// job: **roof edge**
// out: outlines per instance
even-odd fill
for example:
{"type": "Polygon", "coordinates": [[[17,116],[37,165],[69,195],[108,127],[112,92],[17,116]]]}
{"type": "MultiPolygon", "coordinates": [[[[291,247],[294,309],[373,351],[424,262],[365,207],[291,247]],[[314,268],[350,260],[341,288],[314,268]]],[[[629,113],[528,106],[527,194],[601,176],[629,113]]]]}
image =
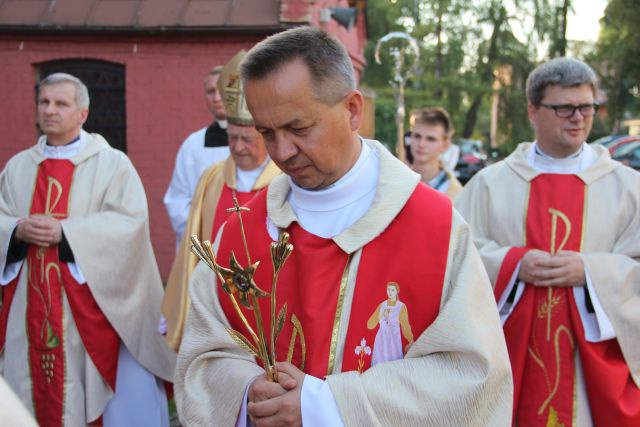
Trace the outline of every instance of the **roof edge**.
{"type": "Polygon", "coordinates": [[[97,26],[87,27],[53,26],[49,25],[45,26],[23,25],[25,26],[13,25],[0,25],[0,34],[20,34],[27,33],[30,35],[38,34],[57,35],[83,35],[87,34],[96,35],[104,34],[115,35],[145,34],[152,35],[174,35],[183,34],[187,35],[202,34],[224,34],[235,33],[247,35],[258,34],[270,34],[288,29],[299,25],[282,23],[277,25],[257,26],[234,26],[198,27],[194,26],[186,27],[129,27],[97,26]]]}

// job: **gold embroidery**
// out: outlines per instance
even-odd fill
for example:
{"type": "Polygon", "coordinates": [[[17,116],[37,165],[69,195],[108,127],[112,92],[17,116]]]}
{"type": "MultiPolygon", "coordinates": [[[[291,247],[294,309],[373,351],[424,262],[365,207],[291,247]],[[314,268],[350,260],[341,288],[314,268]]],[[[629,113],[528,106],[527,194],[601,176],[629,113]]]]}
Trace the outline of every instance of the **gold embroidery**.
{"type": "MultiPolygon", "coordinates": [[[[44,277],[45,270],[44,265],[44,248],[39,248],[36,253],[36,258],[41,260],[41,268],[40,275],[41,279],[39,282],[33,278],[33,273],[35,273],[31,261],[27,258],[27,266],[29,273],[28,280],[28,284],[36,293],[40,297],[44,310],[44,319],[40,329],[40,337],[44,342],[47,347],[52,348],[54,347],[49,347],[50,339],[53,340],[53,332],[49,320],[48,320],[52,310],[51,291],[48,276],[46,281],[47,289],[47,294],[46,297],[39,285],[45,282],[44,277]],[[45,331],[47,335],[45,340],[45,331]]],[[[54,344],[52,340],[51,343],[54,344]]]]}
{"type": "MultiPolygon", "coordinates": [[[[555,330],[553,338],[553,346],[555,358],[556,371],[552,386],[547,368],[539,354],[535,340],[532,347],[528,346],[528,353],[534,361],[537,364],[542,368],[549,392],[549,394],[538,410],[539,415],[543,414],[548,407],[549,411],[547,426],[562,426],[558,423],[557,416],[557,411],[550,405],[553,398],[557,393],[562,373],[560,363],[560,338],[563,333],[567,336],[572,353],[575,348],[574,340],[570,329],[564,325],[560,325],[555,330]]],[[[562,250],[566,244],[570,236],[572,224],[566,214],[556,209],[551,208],[547,211],[552,215],[551,232],[550,253],[553,255],[562,250]],[[561,240],[560,244],[556,246],[558,229],[557,222],[559,217],[565,226],[565,233],[561,240]]],[[[547,288],[547,298],[538,306],[536,318],[541,320],[546,318],[546,340],[551,342],[551,317],[553,316],[554,308],[560,304],[567,304],[560,295],[554,294],[553,287],[547,288]]],[[[535,336],[535,331],[537,324],[537,320],[533,325],[532,335],[535,336]]]]}
{"type": "Polygon", "coordinates": [[[586,235],[585,230],[586,229],[585,224],[587,224],[588,202],[588,187],[589,186],[585,185],[584,194],[584,198],[583,213],[581,233],[580,243],[580,247],[579,251],[582,252],[584,249],[585,233],[586,235]]]}
{"type": "Polygon", "coordinates": [[[550,251],[551,255],[555,255],[559,251],[561,251],[568,240],[571,232],[571,222],[567,216],[567,215],[557,209],[549,208],[549,212],[552,217],[551,244],[550,251]],[[560,245],[556,248],[557,220],[558,216],[562,220],[565,225],[565,234],[560,245]]]}
{"type": "Polygon", "coordinates": [[[55,359],[55,354],[43,354],[39,357],[41,357],[41,366],[44,372],[46,379],[47,383],[51,383],[54,375],[55,359]]]}
{"type": "Polygon", "coordinates": [[[61,183],[56,179],[50,176],[47,176],[48,182],[45,211],[44,214],[49,216],[58,217],[66,217],[66,213],[55,213],[53,212],[56,208],[62,196],[63,192],[61,183]],[[52,197],[54,187],[57,191],[54,197],[56,197],[52,204],[52,197]]]}
{"type": "MultiPolygon", "coordinates": [[[[552,215],[552,220],[551,238],[550,251],[551,255],[555,255],[557,252],[562,250],[567,242],[571,232],[571,222],[565,213],[553,208],[549,208],[548,212],[552,215]],[[556,247],[557,225],[557,220],[559,217],[565,225],[565,233],[559,246],[556,247]]],[[[551,310],[554,305],[553,288],[549,286],[548,290],[547,307],[548,308],[546,313],[547,317],[547,341],[550,341],[551,327],[551,310]]]]}
{"type": "Polygon", "coordinates": [[[569,341],[571,350],[575,347],[573,338],[570,330],[566,326],[562,325],[557,328],[554,337],[554,345],[556,368],[556,377],[554,382],[554,386],[549,395],[538,410],[538,414],[541,415],[549,404],[555,395],[557,393],[561,376],[560,367],[560,346],[559,342],[560,334],[564,332],[566,334],[569,341]]]}
{"type": "Polygon", "coordinates": [[[522,232],[524,237],[523,240],[523,246],[526,247],[527,245],[527,231],[526,233],[527,228],[528,214],[528,209],[530,201],[530,195],[531,183],[527,182],[526,194],[525,199],[525,203],[523,215],[524,219],[522,227],[523,227],[522,232]]]}
{"type": "Polygon", "coordinates": [[[47,264],[45,271],[46,282],[46,288],[48,293],[49,305],[49,313],[45,316],[45,320],[47,333],[46,344],[47,348],[52,349],[57,347],[60,342],[58,337],[54,334],[50,323],[48,319],[51,308],[51,299],[52,301],[51,292],[50,274],[51,269],[55,270],[58,279],[58,283],[62,283],[61,272],[59,266],[55,263],[51,262],[47,264]]]}
{"type": "Polygon", "coordinates": [[[299,320],[295,314],[292,314],[291,319],[293,326],[293,330],[288,351],[287,357],[287,361],[291,363],[295,347],[295,342],[298,335],[300,336],[301,358],[301,363],[299,369],[304,370],[306,358],[306,343],[302,326],[299,320]]]}
{"type": "Polygon", "coordinates": [[[352,258],[352,254],[349,254],[348,256],[346,265],[341,278],[339,294],[335,314],[332,332],[327,374],[332,374],[334,367],[336,354],[338,337],[339,328],[341,320],[343,308],[344,298],[348,280],[349,270],[352,258]]]}

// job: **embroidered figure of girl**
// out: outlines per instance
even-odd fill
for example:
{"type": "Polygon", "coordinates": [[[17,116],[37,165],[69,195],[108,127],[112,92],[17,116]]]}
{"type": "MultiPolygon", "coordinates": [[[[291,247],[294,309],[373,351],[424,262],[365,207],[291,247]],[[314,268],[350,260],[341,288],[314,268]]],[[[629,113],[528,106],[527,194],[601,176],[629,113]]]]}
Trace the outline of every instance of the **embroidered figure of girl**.
{"type": "Polygon", "coordinates": [[[386,361],[397,360],[403,358],[404,354],[413,343],[413,334],[409,322],[407,306],[399,300],[400,286],[395,282],[389,282],[387,285],[387,293],[388,299],[382,302],[376,309],[367,322],[368,329],[374,329],[379,323],[379,328],[375,338],[372,357],[371,366],[386,361]],[[403,352],[401,334],[409,341],[403,352]]]}

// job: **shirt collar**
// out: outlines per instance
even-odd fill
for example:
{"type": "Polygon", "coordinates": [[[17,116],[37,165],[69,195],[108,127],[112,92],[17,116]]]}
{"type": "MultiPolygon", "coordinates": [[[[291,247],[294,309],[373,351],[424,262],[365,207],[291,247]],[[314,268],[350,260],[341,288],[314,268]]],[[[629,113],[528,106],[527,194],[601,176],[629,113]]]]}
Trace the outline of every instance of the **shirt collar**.
{"type": "Polygon", "coordinates": [[[578,173],[592,165],[595,161],[597,156],[592,148],[587,144],[583,143],[577,152],[563,158],[554,158],[543,152],[538,143],[534,141],[527,154],[527,159],[530,165],[537,171],[545,173],[572,174],[578,173]]]}
{"type": "Polygon", "coordinates": [[[79,153],[86,145],[86,141],[84,137],[82,130],[79,135],[67,144],[60,146],[53,146],[46,144],[43,147],[43,155],[45,158],[58,159],[69,159],[73,157],[79,153]]]}

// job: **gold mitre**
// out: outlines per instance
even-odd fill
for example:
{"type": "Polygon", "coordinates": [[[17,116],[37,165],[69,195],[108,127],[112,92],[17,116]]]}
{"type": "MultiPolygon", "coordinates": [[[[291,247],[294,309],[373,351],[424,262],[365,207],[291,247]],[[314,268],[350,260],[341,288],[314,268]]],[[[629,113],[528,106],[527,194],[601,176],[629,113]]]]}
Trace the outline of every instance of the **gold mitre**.
{"type": "Polygon", "coordinates": [[[217,83],[217,87],[219,91],[226,110],[226,114],[228,122],[236,125],[249,126],[254,125],[254,121],[247,107],[243,89],[239,74],[239,65],[242,60],[248,53],[244,50],[240,50],[223,68],[217,83]]]}

